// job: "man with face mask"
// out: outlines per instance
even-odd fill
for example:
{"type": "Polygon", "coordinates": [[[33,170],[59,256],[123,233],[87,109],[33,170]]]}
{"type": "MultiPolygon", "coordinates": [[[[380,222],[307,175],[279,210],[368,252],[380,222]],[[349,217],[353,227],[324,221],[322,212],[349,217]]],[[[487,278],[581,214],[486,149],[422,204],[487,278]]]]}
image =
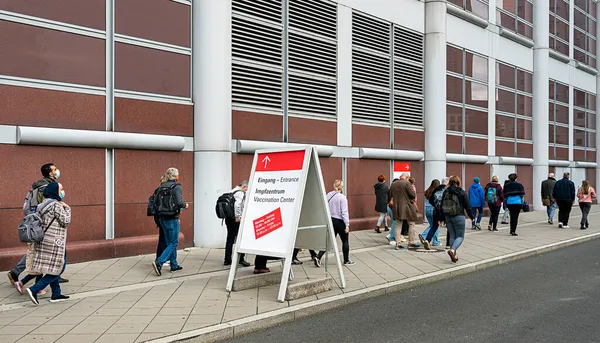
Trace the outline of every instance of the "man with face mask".
{"type": "MultiPolygon", "coordinates": [[[[28,214],[30,210],[30,206],[35,208],[37,205],[42,203],[44,199],[43,192],[45,187],[49,184],[56,181],[60,176],[60,170],[56,167],[54,163],[45,163],[40,169],[43,178],[33,183],[30,193],[34,194],[35,199],[26,199],[24,206],[24,215],[28,214]]],[[[13,269],[8,272],[8,278],[13,286],[18,280],[18,276],[26,269],[26,255],[24,255],[13,269]]],[[[70,280],[61,277],[60,282],[65,283],[70,280]]]]}

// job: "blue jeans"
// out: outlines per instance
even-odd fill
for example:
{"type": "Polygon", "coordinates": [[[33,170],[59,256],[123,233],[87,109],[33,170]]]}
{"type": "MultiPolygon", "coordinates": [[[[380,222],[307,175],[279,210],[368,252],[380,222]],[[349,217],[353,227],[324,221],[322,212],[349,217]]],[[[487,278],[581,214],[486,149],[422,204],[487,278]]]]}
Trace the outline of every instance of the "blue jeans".
{"type": "Polygon", "coordinates": [[[553,219],[557,206],[557,204],[558,203],[554,202],[549,206],[547,207],[547,211],[548,219],[549,221],[553,221],[553,219]]]}
{"type": "MultiPolygon", "coordinates": [[[[428,222],[428,226],[420,235],[425,239],[426,239],[434,221],[433,214],[433,207],[429,206],[426,206],[425,213],[428,222]]],[[[435,245],[440,245],[440,243],[438,239],[439,231],[436,224],[436,231],[433,237],[432,244],[435,245]]]]}
{"type": "Polygon", "coordinates": [[[169,259],[171,269],[178,267],[177,258],[177,254],[178,240],[180,229],[180,224],[178,219],[173,219],[162,217],[159,218],[160,227],[164,232],[165,239],[167,246],[160,256],[157,258],[156,262],[160,267],[169,259]]]}
{"type": "Polygon", "coordinates": [[[446,223],[450,240],[449,242],[452,250],[456,251],[460,246],[464,240],[465,232],[465,215],[460,215],[458,216],[450,216],[446,217],[446,223]]]}
{"type": "Polygon", "coordinates": [[[49,285],[50,285],[52,292],[51,298],[54,299],[61,295],[61,289],[59,284],[60,282],[60,276],[64,271],[66,267],[66,254],[65,258],[61,272],[57,275],[53,275],[47,274],[43,276],[40,280],[36,282],[34,286],[30,287],[31,292],[35,295],[40,291],[44,289],[49,285]]]}
{"type": "Polygon", "coordinates": [[[483,215],[483,206],[478,206],[480,207],[471,207],[471,211],[476,220],[473,221],[473,226],[474,228],[475,224],[479,224],[481,222],[483,215]]]}
{"type": "Polygon", "coordinates": [[[389,216],[391,220],[391,230],[389,236],[389,237],[391,241],[395,241],[395,232],[396,222],[393,217],[393,212],[390,206],[387,206],[387,211],[389,216]]]}

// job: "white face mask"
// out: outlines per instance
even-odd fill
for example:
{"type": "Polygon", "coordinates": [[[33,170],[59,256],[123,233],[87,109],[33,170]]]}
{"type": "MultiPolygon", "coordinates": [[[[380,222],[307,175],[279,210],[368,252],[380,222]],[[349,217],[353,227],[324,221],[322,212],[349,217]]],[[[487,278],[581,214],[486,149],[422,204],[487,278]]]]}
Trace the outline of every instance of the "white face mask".
{"type": "Polygon", "coordinates": [[[60,171],[59,169],[55,169],[54,176],[55,179],[58,179],[60,176],[60,171]]]}

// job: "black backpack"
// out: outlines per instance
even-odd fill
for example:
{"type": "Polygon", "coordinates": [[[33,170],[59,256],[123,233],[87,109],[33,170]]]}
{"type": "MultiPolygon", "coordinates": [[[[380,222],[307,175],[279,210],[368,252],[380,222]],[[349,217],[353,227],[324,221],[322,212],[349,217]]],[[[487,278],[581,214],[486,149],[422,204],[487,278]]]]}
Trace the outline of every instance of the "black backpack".
{"type": "Polygon", "coordinates": [[[171,185],[166,187],[163,185],[159,186],[155,191],[152,196],[149,197],[147,212],[147,216],[157,216],[161,217],[165,216],[176,216],[179,212],[178,199],[175,198],[175,193],[174,188],[180,184],[175,183],[171,185]]]}
{"type": "Polygon", "coordinates": [[[442,211],[444,215],[449,216],[456,216],[461,215],[462,207],[458,195],[450,191],[445,191],[442,201],[442,211]]]}
{"type": "Polygon", "coordinates": [[[217,200],[215,208],[216,214],[219,219],[227,219],[227,218],[231,219],[235,218],[235,193],[242,191],[240,189],[235,191],[222,194],[217,200]]]}

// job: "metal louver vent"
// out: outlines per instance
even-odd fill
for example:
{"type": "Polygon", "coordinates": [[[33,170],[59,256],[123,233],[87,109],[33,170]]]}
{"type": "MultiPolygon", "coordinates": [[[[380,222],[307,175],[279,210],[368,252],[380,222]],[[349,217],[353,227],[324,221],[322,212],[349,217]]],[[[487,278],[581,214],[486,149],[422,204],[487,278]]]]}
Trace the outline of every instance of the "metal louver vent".
{"type": "Polygon", "coordinates": [[[390,58],[383,57],[379,55],[370,54],[363,51],[354,49],[352,59],[352,65],[353,81],[385,88],[389,88],[390,84],[390,58]]]}
{"type": "Polygon", "coordinates": [[[421,97],[413,97],[412,95],[400,94],[394,94],[394,123],[403,126],[423,127],[423,115],[424,99],[421,97]]]}
{"type": "Polygon", "coordinates": [[[353,97],[352,106],[352,112],[353,118],[371,122],[384,123],[390,123],[390,96],[388,92],[369,89],[364,89],[359,87],[353,86],[352,97],[353,97]]]}
{"type": "Polygon", "coordinates": [[[337,113],[337,5],[324,0],[289,0],[288,62],[288,109],[290,113],[328,117],[336,117],[337,113]]]}
{"type": "Polygon", "coordinates": [[[390,31],[391,23],[373,18],[357,12],[353,12],[352,19],[352,32],[353,46],[374,50],[388,55],[390,51],[390,31]]]}
{"type": "Polygon", "coordinates": [[[232,72],[232,100],[234,106],[257,108],[281,112],[283,108],[283,89],[282,85],[283,75],[283,38],[282,7],[281,3],[274,1],[263,1],[233,0],[232,31],[232,55],[233,59],[232,72]]]}
{"type": "Polygon", "coordinates": [[[337,5],[328,1],[316,0],[306,1],[308,0],[289,0],[289,26],[293,29],[299,29],[333,39],[337,39],[337,26],[330,23],[337,23],[337,5]]]}
{"type": "Polygon", "coordinates": [[[423,34],[405,29],[397,26],[394,26],[394,53],[395,57],[406,59],[420,63],[424,63],[424,38],[423,34]]]}
{"type": "Polygon", "coordinates": [[[423,65],[418,65],[408,62],[395,60],[394,65],[394,91],[408,92],[418,94],[423,94],[424,78],[424,74],[423,65]]]}
{"type": "Polygon", "coordinates": [[[419,33],[398,26],[394,26],[394,126],[406,126],[423,128],[423,124],[424,102],[423,98],[424,92],[424,48],[423,35],[419,33]]]}

